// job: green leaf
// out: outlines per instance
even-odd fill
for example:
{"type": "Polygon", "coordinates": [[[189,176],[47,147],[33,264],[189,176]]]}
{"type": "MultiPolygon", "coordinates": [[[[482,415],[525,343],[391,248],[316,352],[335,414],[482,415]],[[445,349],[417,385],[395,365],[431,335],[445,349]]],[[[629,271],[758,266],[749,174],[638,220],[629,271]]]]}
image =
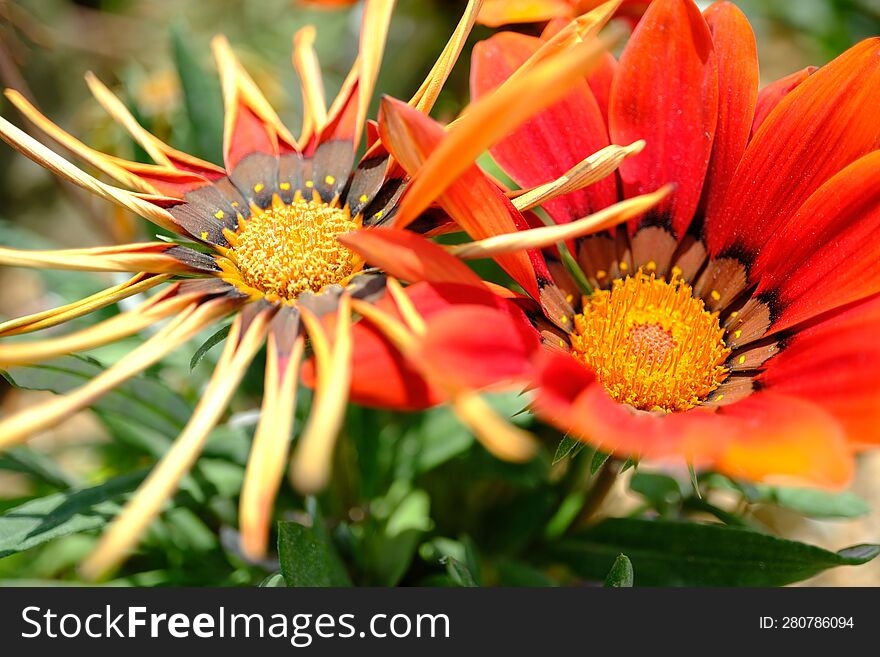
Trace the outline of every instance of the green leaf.
{"type": "Polygon", "coordinates": [[[816,518],[851,518],[863,516],[870,512],[871,508],[869,503],[854,493],[848,491],[836,492],[810,488],[774,486],[735,481],[716,473],[712,473],[701,479],[710,487],[740,491],[750,503],[774,504],[805,516],[816,518]]]}
{"type": "Polygon", "coordinates": [[[226,339],[230,331],[231,326],[225,326],[206,339],[193,355],[190,362],[190,371],[194,370],[196,367],[212,348],[226,339]]]}
{"type": "Polygon", "coordinates": [[[558,445],[551,464],[555,465],[568,457],[573,458],[587,445],[581,441],[571,438],[566,435],[562,439],[558,445]]]}
{"type": "Polygon", "coordinates": [[[632,564],[627,556],[623,554],[619,554],[613,564],[604,581],[604,587],[632,587],[634,579],[632,564]]]}
{"type": "MultiPolygon", "coordinates": [[[[99,414],[107,413],[150,428],[168,437],[176,437],[189,420],[192,409],[183,399],[161,382],[142,375],[131,379],[119,385],[95,402],[91,407],[99,414]]],[[[35,365],[11,367],[2,374],[15,387],[31,390],[46,390],[59,394],[64,394],[92,380],[105,371],[104,367],[94,359],[78,356],[67,356],[35,365]]]]}
{"type": "Polygon", "coordinates": [[[880,554],[880,545],[857,545],[835,553],[820,548],[743,529],[715,524],[612,518],[604,521],[548,548],[552,559],[567,564],[580,576],[592,580],[601,580],[611,568],[618,554],[626,554],[639,565],[634,577],[636,585],[661,586],[779,586],[803,580],[835,566],[864,564],[880,554]]]}
{"type": "Polygon", "coordinates": [[[278,541],[281,571],[288,586],[295,587],[321,587],[350,586],[351,582],[339,556],[323,528],[307,527],[296,522],[280,522],[279,527],[279,537],[278,541]]]}
{"type": "Polygon", "coordinates": [[[590,469],[592,475],[595,475],[611,456],[610,453],[605,453],[598,450],[594,453],[590,469]]]}
{"type": "Polygon", "coordinates": [[[119,509],[119,503],[138,486],[145,476],[146,472],[138,472],[113,479],[95,487],[54,494],[33,500],[0,514],[0,558],[31,548],[61,536],[103,527],[119,509]]]}
{"type": "Polygon", "coordinates": [[[641,495],[658,511],[665,513],[681,500],[681,489],[677,480],[666,475],[653,473],[637,472],[631,477],[630,484],[631,490],[641,495]]]}
{"type": "Polygon", "coordinates": [[[268,576],[258,584],[258,587],[265,588],[285,587],[287,586],[281,572],[277,572],[268,576]]]}
{"type": "Polygon", "coordinates": [[[444,558],[448,574],[452,580],[457,586],[464,587],[477,587],[477,583],[468,568],[461,562],[451,557],[444,558]]]}
{"type": "Polygon", "coordinates": [[[192,134],[196,155],[213,162],[221,162],[223,126],[222,99],[216,76],[209,73],[198,62],[182,25],[178,24],[172,27],[171,33],[175,63],[181,83],[185,105],[192,134]]]}
{"type": "Polygon", "coordinates": [[[19,446],[8,450],[0,456],[0,469],[26,473],[55,488],[66,490],[76,485],[76,480],[66,473],[49,458],[26,447],[19,446]]]}

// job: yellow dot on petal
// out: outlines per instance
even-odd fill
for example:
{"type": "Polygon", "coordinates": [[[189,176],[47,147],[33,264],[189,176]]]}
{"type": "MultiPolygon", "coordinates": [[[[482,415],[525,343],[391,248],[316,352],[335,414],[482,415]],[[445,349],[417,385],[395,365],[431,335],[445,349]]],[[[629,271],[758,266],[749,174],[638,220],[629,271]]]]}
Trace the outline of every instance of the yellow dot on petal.
{"type": "Polygon", "coordinates": [[[362,194],[358,199],[360,203],[366,203],[368,200],[368,198],[366,194],[362,194]]]}
{"type": "Polygon", "coordinates": [[[719,401],[723,399],[724,398],[724,394],[719,394],[715,399],[715,401],[719,401]]]}
{"type": "Polygon", "coordinates": [[[208,236],[208,232],[206,231],[202,231],[200,234],[201,239],[203,240],[207,240],[208,236]]]}
{"type": "Polygon", "coordinates": [[[739,357],[738,362],[740,364],[744,364],[746,360],[746,356],[744,355],[743,355],[739,357]]]}
{"type": "Polygon", "coordinates": [[[649,271],[655,271],[657,268],[656,262],[652,260],[647,263],[646,268],[649,271]]]}
{"type": "Polygon", "coordinates": [[[265,185],[262,183],[258,183],[254,186],[254,190],[257,194],[258,193],[264,189],[265,185]]]}
{"type": "Polygon", "coordinates": [[[232,207],[236,208],[239,207],[240,204],[236,201],[234,201],[231,203],[232,207]]]}
{"type": "Polygon", "coordinates": [[[730,318],[735,318],[739,315],[738,311],[734,311],[730,313],[730,318]]]}
{"type": "Polygon", "coordinates": [[[682,273],[682,269],[678,266],[677,265],[673,267],[671,271],[674,277],[679,277],[682,273]]]}
{"type": "Polygon", "coordinates": [[[224,212],[221,210],[219,210],[213,214],[218,219],[223,219],[224,215],[224,212]]]}
{"type": "Polygon", "coordinates": [[[713,289],[710,294],[710,295],[713,300],[718,301],[721,299],[721,295],[718,291],[713,289]]]}
{"type": "Polygon", "coordinates": [[[628,263],[622,260],[619,264],[619,268],[621,272],[626,272],[628,269],[628,263]]]}
{"type": "Polygon", "coordinates": [[[309,180],[305,181],[305,186],[308,188],[312,188],[314,187],[314,183],[312,180],[309,180]]]}
{"type": "Polygon", "coordinates": [[[560,323],[564,325],[568,323],[568,321],[569,321],[567,316],[564,315],[560,317],[560,323]]]}
{"type": "Polygon", "coordinates": [[[326,175],[324,181],[327,185],[333,185],[336,181],[335,177],[331,175],[326,175]]]}
{"type": "Polygon", "coordinates": [[[599,269],[601,270],[597,270],[596,274],[596,278],[599,279],[603,279],[607,276],[607,272],[604,270],[599,269]]]}
{"type": "Polygon", "coordinates": [[[742,330],[738,330],[734,332],[734,337],[737,338],[741,337],[742,333],[742,330]]]}
{"type": "Polygon", "coordinates": [[[566,344],[564,340],[560,339],[559,342],[559,346],[563,348],[567,345],[566,344]]]}
{"type": "Polygon", "coordinates": [[[279,184],[280,189],[286,191],[290,189],[292,185],[288,182],[283,182],[279,184]]]}
{"type": "Polygon", "coordinates": [[[380,219],[383,215],[383,210],[379,210],[379,211],[375,213],[374,217],[377,219],[380,219]]]}
{"type": "Polygon", "coordinates": [[[570,303],[573,301],[573,295],[569,293],[565,297],[567,302],[570,303]]]}

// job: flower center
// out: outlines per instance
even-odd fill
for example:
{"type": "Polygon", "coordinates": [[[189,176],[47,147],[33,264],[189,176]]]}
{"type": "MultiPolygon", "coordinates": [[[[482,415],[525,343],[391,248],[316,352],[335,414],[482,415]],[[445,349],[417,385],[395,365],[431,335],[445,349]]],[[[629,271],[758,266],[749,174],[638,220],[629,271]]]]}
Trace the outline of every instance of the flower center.
{"type": "Polygon", "coordinates": [[[613,398],[642,410],[683,411],[698,405],[727,377],[728,369],[723,365],[730,353],[724,342],[717,314],[706,311],[702,300],[694,297],[688,284],[673,277],[670,282],[639,272],[632,276],[615,280],[611,290],[599,290],[583,300],[583,313],[575,317],[571,345],[572,355],[596,372],[598,378],[613,398]]]}
{"type": "Polygon", "coordinates": [[[337,235],[359,229],[359,225],[351,217],[347,208],[339,208],[316,201],[307,201],[297,196],[290,204],[275,203],[265,210],[259,211],[246,220],[241,220],[235,235],[227,235],[232,246],[230,255],[236,263],[243,281],[270,297],[293,300],[306,290],[316,293],[329,285],[340,283],[353,274],[358,263],[355,255],[336,240],[337,235]]]}

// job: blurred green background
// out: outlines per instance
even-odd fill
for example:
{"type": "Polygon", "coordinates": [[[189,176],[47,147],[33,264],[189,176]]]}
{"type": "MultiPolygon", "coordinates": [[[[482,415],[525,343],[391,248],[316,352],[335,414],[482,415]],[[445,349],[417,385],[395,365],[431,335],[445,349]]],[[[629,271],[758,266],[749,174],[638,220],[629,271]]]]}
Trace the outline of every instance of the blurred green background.
{"type": "MultiPolygon", "coordinates": [[[[226,34],[241,60],[286,123],[298,130],[301,112],[298,82],[290,61],[292,33],[308,23],[317,26],[317,47],[330,100],[357,53],[360,6],[334,11],[304,7],[291,0],[83,0],[0,1],[0,84],[19,89],[53,120],[91,146],[111,154],[146,162],[146,156],[90,97],[82,75],[91,69],[123,98],[145,127],[178,148],[219,163],[222,134],[222,101],[208,42],[215,33],[226,34]]],[[[578,510],[577,480],[589,476],[591,454],[586,450],[563,468],[546,456],[526,466],[505,466],[486,455],[446,409],[406,417],[352,407],[341,443],[334,488],[317,500],[302,500],[286,490],[280,500],[281,517],[330,528],[335,545],[359,584],[466,583],[545,584],[570,581],[567,573],[539,566],[520,554],[537,540],[560,535],[578,510]]],[[[214,350],[192,369],[190,361],[200,342],[191,344],[93,409],[36,438],[28,448],[0,458],[0,511],[23,507],[42,521],[22,519],[18,536],[36,534],[42,547],[0,559],[0,582],[76,582],[75,565],[94,543],[93,533],[74,533],[101,527],[186,420],[217,355],[214,350]],[[71,491],[112,480],[111,489],[92,490],[86,504],[71,491]]],[[[236,552],[235,505],[261,391],[260,367],[254,367],[195,472],[175,500],[175,509],[152,528],[143,548],[115,580],[121,584],[257,584],[278,568],[278,562],[248,563],[236,552]]],[[[0,150],[0,244],[20,248],[63,248],[151,238],[149,225],[65,183],[4,146],[0,150]]],[[[880,33],[880,0],[738,1],[757,33],[763,84],[810,64],[821,65],[863,37],[880,33]]],[[[377,89],[407,99],[418,87],[457,22],[465,3],[439,0],[399,0],[377,89]]],[[[121,280],[115,276],[0,269],[0,318],[18,316],[69,302],[121,280]]],[[[876,538],[880,532],[878,512],[842,524],[816,519],[760,501],[748,506],[750,520],[768,530],[833,547],[876,538]]],[[[18,391],[0,379],[0,414],[32,404],[91,376],[100,365],[71,359],[49,385],[43,372],[18,391]]],[[[451,119],[468,101],[466,51],[433,112],[438,119],[451,119]]],[[[880,461],[866,459],[857,487],[880,507],[880,461]]],[[[875,563],[818,580],[823,583],[880,584],[875,563]]],[[[139,341],[135,337],[90,353],[102,363],[112,362],[139,341]]],[[[639,509],[645,501],[621,489],[611,502],[612,511],[639,509]]],[[[675,494],[651,513],[684,513],[686,485],[675,494]]],[[[522,399],[501,396],[492,401],[511,416],[522,408],[522,399]]],[[[25,124],[4,99],[0,113],[19,125],[25,124]]],[[[547,431],[524,415],[517,420],[540,434],[547,431]]],[[[470,42],[492,33],[478,26],[470,42]]]]}

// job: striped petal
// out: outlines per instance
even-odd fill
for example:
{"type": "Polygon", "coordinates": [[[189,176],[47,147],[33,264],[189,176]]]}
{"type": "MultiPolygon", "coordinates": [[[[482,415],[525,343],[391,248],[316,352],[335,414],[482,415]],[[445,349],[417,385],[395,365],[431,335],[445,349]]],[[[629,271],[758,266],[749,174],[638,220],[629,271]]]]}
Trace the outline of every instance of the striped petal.
{"type": "Polygon", "coordinates": [[[764,299],[769,304],[773,321],[771,330],[778,331],[850,303],[880,292],[880,278],[875,273],[880,264],[880,243],[876,238],[880,223],[880,151],[874,151],[854,162],[819,188],[793,216],[773,234],[755,262],[751,273],[760,280],[756,293],[758,299],[764,299]]]}
{"type": "Polygon", "coordinates": [[[687,229],[697,208],[714,138],[718,111],[718,91],[717,70],[711,35],[703,17],[691,0],[654,0],[641,20],[621,56],[611,92],[609,116],[609,131],[612,142],[626,144],[643,138],[648,144],[642,154],[623,163],[619,169],[625,197],[652,191],[665,184],[676,183],[676,191],[668,201],[640,222],[649,225],[658,225],[680,239],[687,229]]]}
{"type": "Polygon", "coordinates": [[[85,578],[93,580],[101,578],[116,568],[134,548],[143,533],[157,516],[199,456],[209,433],[219,419],[250,363],[263,343],[271,311],[262,311],[252,318],[240,313],[234,322],[223,353],[202,396],[189,422],[173,445],[152,471],[102,536],[93,552],[84,561],[80,570],[85,578]]]}
{"type": "Polygon", "coordinates": [[[255,152],[277,155],[282,152],[297,150],[296,142],[251,78],[244,70],[233,53],[226,38],[218,35],[211,42],[221,79],[224,102],[224,135],[223,146],[224,160],[227,171],[232,171],[245,156],[255,152]]]}
{"type": "Polygon", "coordinates": [[[712,35],[718,69],[718,115],[711,157],[704,184],[702,204],[710,213],[727,187],[745,150],[750,134],[758,90],[758,59],[755,38],[747,18],[736,6],[729,2],[716,2],[707,9],[704,15],[712,35]]]}
{"type": "Polygon", "coordinates": [[[188,248],[163,242],[146,243],[84,249],[42,250],[20,250],[0,248],[0,265],[24,267],[43,267],[68,270],[138,272],[155,273],[211,273],[220,272],[212,256],[188,248]]]}
{"type": "MultiPolygon", "coordinates": [[[[587,156],[608,146],[607,130],[598,104],[586,80],[574,81],[568,94],[560,101],[533,116],[490,148],[493,159],[522,187],[533,187],[563,175],[587,156]]],[[[510,32],[502,32],[474,46],[471,63],[471,96],[476,100],[490,94],[537,51],[543,42],[537,38],[510,32]]],[[[617,196],[616,179],[608,177],[589,186],[545,202],[543,206],[556,222],[566,222],[585,216],[614,202],[617,196]]]]}
{"type": "Polygon", "coordinates": [[[784,221],[791,217],[810,195],[836,173],[858,158],[876,148],[880,140],[880,116],[875,110],[880,102],[880,68],[876,65],[880,51],[880,37],[861,42],[815,73],[786,95],[764,122],[750,143],[717,210],[706,217],[706,237],[711,256],[727,252],[739,255],[747,260],[754,256],[784,221]]]}
{"type": "Polygon", "coordinates": [[[756,100],[754,116],[750,134],[754,135],[769,115],[782,99],[817,70],[817,66],[809,66],[770,83],[761,89],[756,100]]]}
{"type": "Polygon", "coordinates": [[[785,340],[783,350],[768,362],[757,380],[767,389],[808,400],[829,412],[844,426],[849,442],[857,446],[877,445],[880,440],[880,378],[876,374],[880,365],[880,349],[876,337],[880,328],[880,296],[876,296],[851,306],[801,330],[785,340]]]}

